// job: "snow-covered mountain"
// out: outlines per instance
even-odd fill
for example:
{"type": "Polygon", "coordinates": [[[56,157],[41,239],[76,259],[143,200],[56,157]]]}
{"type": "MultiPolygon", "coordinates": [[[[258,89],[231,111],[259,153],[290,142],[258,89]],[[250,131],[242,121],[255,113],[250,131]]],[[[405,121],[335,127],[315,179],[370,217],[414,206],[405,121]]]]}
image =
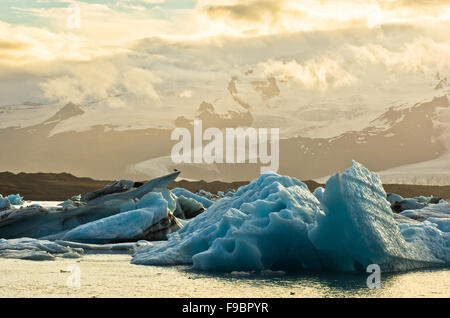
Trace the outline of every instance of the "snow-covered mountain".
{"type": "MultiPolygon", "coordinates": [[[[149,112],[145,115],[153,119],[146,125],[124,126],[114,122],[111,118],[127,118],[126,111],[119,111],[115,114],[98,113],[102,102],[80,105],[69,103],[59,109],[56,105],[36,105],[31,103],[2,107],[1,116],[0,142],[6,150],[0,158],[1,170],[18,171],[66,172],[103,179],[122,178],[126,177],[142,179],[162,174],[175,168],[182,170],[185,179],[226,180],[247,180],[259,175],[259,165],[255,164],[182,164],[175,165],[170,158],[171,148],[176,142],[169,140],[173,127],[189,127],[193,119],[202,119],[205,126],[222,128],[231,127],[281,127],[280,156],[280,173],[295,176],[301,179],[318,179],[345,168],[352,159],[358,160],[373,170],[380,171],[385,182],[397,183],[450,184],[449,154],[450,144],[450,124],[449,84],[439,76],[438,84],[429,85],[429,94],[413,103],[403,100],[397,100],[378,108],[356,107],[358,98],[350,105],[345,104],[345,98],[327,99],[328,103],[295,108],[282,93],[286,87],[273,78],[262,81],[249,80],[245,83],[236,77],[231,78],[226,89],[231,107],[225,112],[219,113],[216,108],[218,103],[204,101],[193,107],[190,115],[173,118],[153,118],[149,112]],[[248,97],[250,89],[261,98],[260,110],[251,104],[252,98],[248,97]],[[287,103],[287,111],[283,112],[283,103],[287,103]],[[244,87],[247,82],[252,88],[244,87]]],[[[128,120],[133,120],[141,114],[128,114],[128,120]]]]}

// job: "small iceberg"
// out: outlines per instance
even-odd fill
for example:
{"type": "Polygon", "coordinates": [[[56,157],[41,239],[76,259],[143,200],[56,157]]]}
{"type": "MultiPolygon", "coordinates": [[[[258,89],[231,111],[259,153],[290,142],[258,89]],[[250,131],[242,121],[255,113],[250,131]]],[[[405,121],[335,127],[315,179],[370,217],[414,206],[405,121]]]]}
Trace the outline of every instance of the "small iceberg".
{"type": "MultiPolygon", "coordinates": [[[[140,201],[146,194],[156,191],[164,194],[168,199],[169,191],[164,189],[170,185],[178,176],[179,171],[162,177],[151,180],[144,184],[140,185],[136,188],[132,187],[126,188],[122,182],[120,187],[114,185],[81,197],[75,197],[62,203],[59,207],[45,208],[38,205],[34,205],[18,209],[10,206],[6,209],[0,209],[0,237],[7,239],[24,237],[48,239],[61,239],[69,232],[82,225],[101,220],[127,211],[136,209],[140,201]]],[[[174,210],[176,206],[176,202],[174,198],[170,202],[170,208],[174,210]]]]}
{"type": "Polygon", "coordinates": [[[0,193],[0,211],[2,210],[6,210],[11,208],[15,205],[21,205],[25,202],[21,201],[23,200],[23,197],[18,194],[13,195],[9,195],[5,197],[3,197],[0,193]]]}
{"type": "Polygon", "coordinates": [[[79,226],[63,235],[62,240],[76,242],[102,244],[111,243],[130,242],[142,240],[162,240],[167,239],[167,235],[178,230],[182,225],[176,219],[168,208],[168,203],[160,193],[153,192],[148,194],[141,200],[147,203],[139,209],[129,211],[118,214],[79,226]]]}
{"type": "Polygon", "coordinates": [[[0,239],[0,257],[7,258],[11,258],[29,260],[54,260],[57,256],[64,257],[69,254],[73,257],[81,257],[80,255],[84,253],[84,249],[67,247],[51,241],[45,240],[39,240],[31,238],[21,238],[17,239],[9,239],[11,240],[0,239]]]}

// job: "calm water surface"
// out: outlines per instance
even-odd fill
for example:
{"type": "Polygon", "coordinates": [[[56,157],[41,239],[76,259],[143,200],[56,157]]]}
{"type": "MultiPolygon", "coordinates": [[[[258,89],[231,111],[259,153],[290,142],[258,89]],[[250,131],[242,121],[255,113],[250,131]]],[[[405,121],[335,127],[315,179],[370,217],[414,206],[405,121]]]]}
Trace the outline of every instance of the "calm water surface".
{"type": "Polygon", "coordinates": [[[386,274],[381,276],[382,288],[373,290],[366,288],[366,275],[270,275],[252,274],[248,275],[212,274],[192,271],[188,266],[174,266],[170,267],[131,265],[129,255],[118,254],[112,255],[96,255],[86,255],[81,259],[63,259],[42,262],[6,259],[0,259],[0,297],[224,297],[228,298],[237,297],[377,297],[450,297],[450,269],[425,270],[395,274],[386,274]],[[71,273],[67,272],[69,265],[78,265],[80,270],[80,288],[68,288],[67,283],[71,273]]]}

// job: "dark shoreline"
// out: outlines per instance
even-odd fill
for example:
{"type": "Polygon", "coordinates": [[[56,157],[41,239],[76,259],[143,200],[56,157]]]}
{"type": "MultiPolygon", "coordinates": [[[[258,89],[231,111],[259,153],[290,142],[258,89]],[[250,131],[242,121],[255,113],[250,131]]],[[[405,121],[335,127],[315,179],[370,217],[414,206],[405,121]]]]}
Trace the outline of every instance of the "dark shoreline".
{"type": "MultiPolygon", "coordinates": [[[[96,180],[89,178],[79,178],[67,173],[23,173],[15,174],[8,172],[2,172],[0,175],[0,194],[4,195],[15,194],[21,194],[26,200],[47,201],[60,201],[65,200],[75,195],[88,193],[96,190],[114,182],[105,180],[96,180]]],[[[384,187],[387,193],[395,193],[405,197],[414,197],[422,195],[450,199],[450,185],[444,186],[413,185],[403,184],[386,184],[384,187]]],[[[170,188],[181,187],[189,190],[195,192],[201,189],[214,193],[230,189],[236,189],[249,183],[248,181],[230,182],[213,181],[215,182],[181,180],[174,183],[170,188]]],[[[312,192],[317,187],[324,185],[313,181],[304,181],[312,192]]]]}

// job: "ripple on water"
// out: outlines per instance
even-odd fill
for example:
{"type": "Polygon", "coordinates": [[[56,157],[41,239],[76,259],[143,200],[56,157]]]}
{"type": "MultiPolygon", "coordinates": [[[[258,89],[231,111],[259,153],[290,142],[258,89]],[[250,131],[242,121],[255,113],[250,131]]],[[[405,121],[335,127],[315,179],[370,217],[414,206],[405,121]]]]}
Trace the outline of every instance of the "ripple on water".
{"type": "Polygon", "coordinates": [[[130,265],[131,256],[120,254],[102,254],[98,255],[86,255],[80,260],[61,259],[41,262],[6,259],[0,259],[0,297],[231,297],[403,297],[450,297],[450,269],[423,270],[404,273],[381,275],[382,288],[371,290],[366,287],[367,276],[361,275],[324,274],[318,275],[305,274],[299,275],[281,275],[277,273],[264,275],[251,273],[238,275],[208,273],[192,271],[189,266],[174,266],[170,267],[130,265]],[[67,287],[67,280],[70,274],[66,271],[71,264],[79,265],[81,273],[81,287],[77,289],[67,287]]]}

